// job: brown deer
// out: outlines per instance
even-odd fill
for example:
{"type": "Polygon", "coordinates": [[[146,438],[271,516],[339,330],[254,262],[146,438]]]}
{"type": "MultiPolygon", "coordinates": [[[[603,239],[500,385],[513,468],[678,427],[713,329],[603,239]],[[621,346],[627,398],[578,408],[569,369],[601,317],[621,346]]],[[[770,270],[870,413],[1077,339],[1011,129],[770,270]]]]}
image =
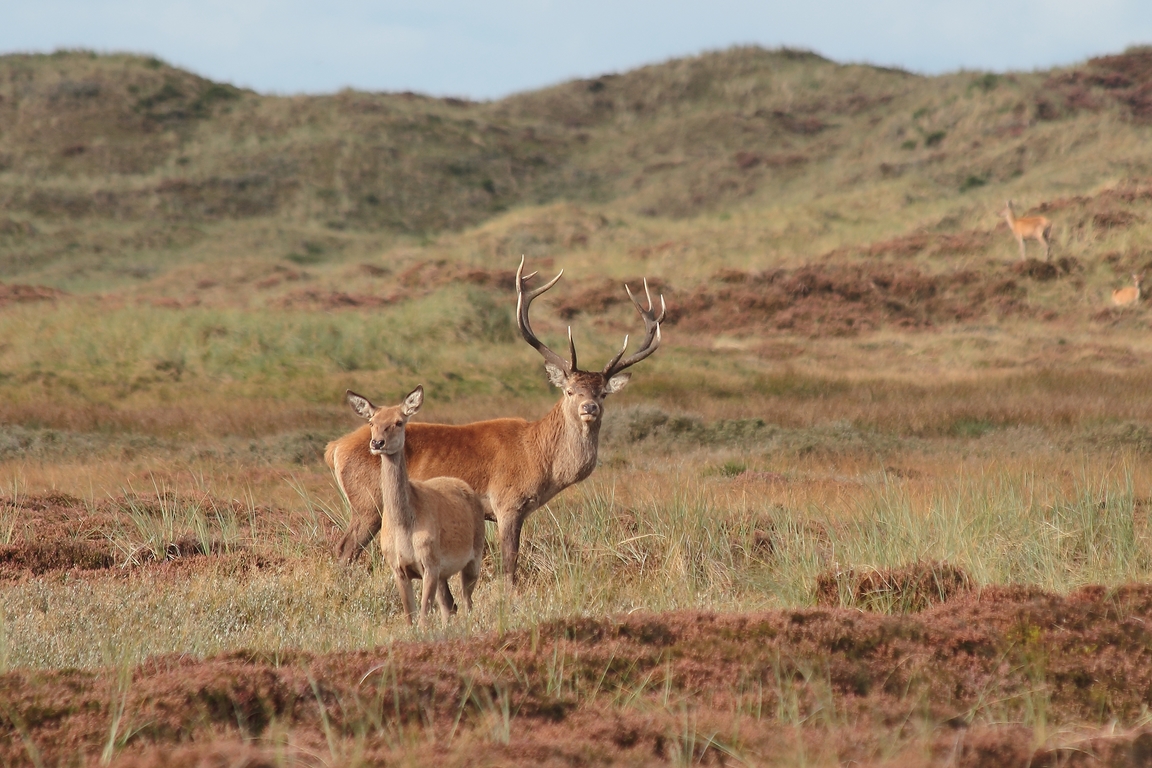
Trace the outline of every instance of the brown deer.
{"type": "Polygon", "coordinates": [[[423,404],[423,388],[417,386],[398,407],[377,407],[366,398],[349,390],[345,396],[355,412],[368,421],[370,454],[379,457],[378,480],[384,528],[380,543],[384,559],[392,570],[410,625],[415,614],[412,578],[423,579],[419,622],[425,623],[435,595],[445,621],[455,609],[446,580],[456,573],[461,573],[463,603],[466,610],[471,610],[471,597],[479,576],[485,546],[484,509],[480,496],[464,481],[454,477],[438,477],[422,482],[410,480],[404,451],[406,424],[423,404]]]}
{"type": "MultiPolygon", "coordinates": [[[[541,420],[530,422],[512,417],[459,425],[413,423],[408,429],[405,451],[411,477],[458,476],[489,500],[491,519],[497,523],[505,575],[515,584],[521,532],[525,519],[562,490],[588,477],[595,468],[604,397],[622,391],[632,375],[623,371],[651,355],[661,342],[660,325],[667,311],[661,295],[658,316],[645,280],[644,287],[648,305],[645,309],[626,285],[626,291],[645,322],[645,338],[637,351],[624,359],[628,341],[600,372],[579,370],[570,327],[568,361],[544,345],[532,331],[528,315],[531,302],[558,282],[564,271],[537,289],[525,293],[526,284],[536,273],[525,275],[523,258],[516,274],[518,327],[524,339],[543,356],[549,381],[562,390],[562,398],[541,420]]],[[[328,444],[325,457],[352,509],[351,522],[335,553],[342,560],[353,561],[381,527],[378,469],[368,447],[369,429],[364,427],[328,444]]]]}
{"type": "Polygon", "coordinates": [[[1134,285],[1118,289],[1112,291],[1112,301],[1115,306],[1124,306],[1135,305],[1139,301],[1141,294],[1141,285],[1143,274],[1132,274],[1134,285]]]}
{"type": "Polygon", "coordinates": [[[1052,222],[1044,216],[1032,216],[1020,218],[1015,218],[1012,201],[1008,200],[1000,215],[1004,216],[1013,234],[1018,241],[1021,261],[1025,259],[1025,239],[1035,239],[1045,247],[1045,261],[1049,260],[1050,252],[1050,236],[1052,228],[1052,222]]]}

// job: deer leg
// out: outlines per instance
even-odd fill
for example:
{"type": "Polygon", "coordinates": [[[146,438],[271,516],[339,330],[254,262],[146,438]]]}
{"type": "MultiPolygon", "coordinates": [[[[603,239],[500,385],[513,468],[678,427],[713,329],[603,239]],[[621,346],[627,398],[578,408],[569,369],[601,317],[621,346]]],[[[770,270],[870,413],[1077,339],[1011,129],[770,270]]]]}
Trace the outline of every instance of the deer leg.
{"type": "MultiPolygon", "coordinates": [[[[428,615],[439,587],[440,578],[438,565],[426,563],[423,571],[422,582],[422,593],[420,615],[420,625],[426,624],[428,615]]],[[[444,612],[444,619],[448,620],[449,614],[444,612]]],[[[445,608],[442,602],[441,609],[445,608]]]]}
{"type": "Polygon", "coordinates": [[[436,596],[437,601],[441,609],[442,614],[446,618],[457,613],[457,607],[452,598],[447,577],[442,577],[439,582],[437,589],[436,596]]]}
{"type": "Polygon", "coordinates": [[[1021,235],[1018,239],[1019,248],[1021,261],[1025,260],[1026,256],[1026,251],[1024,238],[1021,235]]]}
{"type": "Polygon", "coordinates": [[[349,563],[355,561],[368,546],[380,530],[382,526],[381,516],[376,509],[362,515],[353,508],[353,516],[346,533],[336,547],[334,553],[338,560],[349,563]]]}
{"type": "Polygon", "coordinates": [[[393,566],[393,573],[396,584],[400,593],[402,603],[408,623],[412,625],[415,614],[415,601],[414,592],[411,580],[402,567],[393,566]]]}
{"type": "Polygon", "coordinates": [[[480,572],[481,560],[478,558],[469,562],[461,571],[462,587],[462,600],[465,610],[469,612],[472,610],[472,594],[477,584],[480,572]]]}
{"type": "Polygon", "coordinates": [[[517,581],[516,575],[521,533],[523,522],[523,516],[517,511],[498,520],[498,529],[500,538],[504,575],[514,587],[517,581]]]}

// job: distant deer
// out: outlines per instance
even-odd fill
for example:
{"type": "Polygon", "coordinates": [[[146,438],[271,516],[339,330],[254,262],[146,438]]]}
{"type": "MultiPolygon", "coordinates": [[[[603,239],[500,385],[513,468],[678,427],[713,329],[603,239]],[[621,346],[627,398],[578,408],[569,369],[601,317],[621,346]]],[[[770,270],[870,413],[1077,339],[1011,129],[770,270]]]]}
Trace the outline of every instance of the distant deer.
{"type": "Polygon", "coordinates": [[[423,404],[423,388],[417,386],[398,407],[377,407],[366,398],[349,390],[345,396],[355,412],[368,421],[370,455],[379,456],[378,485],[385,528],[380,541],[384,560],[392,570],[409,623],[413,621],[415,610],[412,578],[423,579],[420,622],[425,622],[435,595],[445,621],[455,609],[446,580],[459,571],[462,581],[462,600],[466,610],[471,610],[471,597],[479,576],[485,546],[484,509],[480,496],[462,479],[441,476],[424,482],[410,481],[405,455],[405,429],[408,421],[423,404]]]}
{"type": "Polygon", "coordinates": [[[1030,216],[1019,219],[1015,217],[1012,200],[1008,200],[1000,215],[1004,216],[1013,234],[1018,241],[1021,261],[1025,259],[1025,239],[1035,239],[1045,247],[1045,261],[1049,260],[1050,250],[1050,237],[1052,224],[1050,220],[1042,216],[1030,216]]]}
{"type": "MultiPolygon", "coordinates": [[[[624,359],[629,339],[600,372],[579,370],[570,327],[568,361],[545,346],[532,332],[528,315],[531,302],[558,282],[564,271],[547,283],[527,293],[524,286],[536,273],[525,275],[523,258],[516,274],[518,327],[524,339],[543,356],[549,381],[564,393],[558,403],[539,421],[505,418],[455,426],[415,423],[409,426],[404,450],[412,478],[460,477],[488,500],[498,528],[505,575],[515,584],[522,525],[530,514],[566,488],[588,477],[595,468],[604,397],[622,391],[632,375],[623,370],[645,359],[659,347],[666,309],[662,295],[658,316],[645,280],[644,287],[648,308],[644,308],[626,285],[625,290],[645,322],[645,336],[638,350],[624,359]]],[[[335,553],[340,560],[353,561],[381,528],[378,470],[369,449],[368,427],[363,427],[328,444],[324,457],[352,508],[352,520],[335,553]]]]}
{"type": "Polygon", "coordinates": [[[1141,282],[1144,274],[1132,274],[1134,285],[1118,289],[1112,291],[1112,301],[1115,306],[1124,306],[1135,305],[1139,301],[1141,294],[1141,282]]]}

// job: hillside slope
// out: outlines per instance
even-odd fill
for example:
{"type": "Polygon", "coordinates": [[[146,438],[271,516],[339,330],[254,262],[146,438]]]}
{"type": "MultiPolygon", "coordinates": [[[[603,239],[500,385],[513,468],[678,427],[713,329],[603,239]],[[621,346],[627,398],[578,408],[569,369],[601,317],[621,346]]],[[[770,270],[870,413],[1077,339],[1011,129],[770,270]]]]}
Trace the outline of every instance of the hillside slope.
{"type": "MultiPolygon", "coordinates": [[[[759,251],[764,242],[808,258],[841,245],[864,244],[931,222],[944,231],[994,225],[988,211],[1010,193],[1029,205],[1152,173],[1147,122],[1152,114],[1152,52],[1141,50],[1093,60],[1078,68],[1027,74],[960,73],[932,78],[867,66],[839,65],[807,52],[737,48],[482,103],[348,91],[326,96],[265,96],[206,80],[151,58],[78,52],[0,57],[0,280],[26,274],[62,287],[148,277],[167,265],[248,255],[315,263],[350,253],[357,258],[507,217],[510,210],[567,201],[622,221],[695,222],[694,231],[716,224],[715,215],[763,216],[730,251],[759,251]]],[[[630,247],[656,246],[668,238],[644,235],[630,247]]],[[[512,258],[517,244],[509,241],[500,262],[512,258]]]]}

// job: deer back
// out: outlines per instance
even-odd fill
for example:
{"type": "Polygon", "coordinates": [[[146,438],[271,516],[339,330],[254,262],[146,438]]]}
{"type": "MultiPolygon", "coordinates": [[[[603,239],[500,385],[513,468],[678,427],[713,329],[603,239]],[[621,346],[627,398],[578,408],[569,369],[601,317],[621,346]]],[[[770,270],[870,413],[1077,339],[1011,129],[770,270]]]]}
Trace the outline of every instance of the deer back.
{"type": "Polygon", "coordinates": [[[1044,232],[1050,228],[1051,223],[1046,217],[1040,216],[1031,216],[1017,219],[1013,227],[1014,231],[1025,237],[1034,237],[1044,232]]]}
{"type": "MultiPolygon", "coordinates": [[[[431,424],[420,422],[407,425],[404,451],[410,480],[425,480],[438,477],[459,477],[479,494],[486,494],[494,481],[501,486],[524,487],[539,484],[547,470],[543,447],[533,440],[534,431],[526,420],[508,418],[458,425],[431,424]]],[[[364,425],[327,445],[325,459],[355,509],[379,509],[379,457],[370,454],[371,427],[364,425]]]]}
{"type": "Polygon", "coordinates": [[[420,424],[421,429],[409,431],[406,449],[411,477],[426,478],[445,476],[459,478],[467,483],[478,493],[488,493],[494,484],[501,487],[524,487],[538,483],[546,462],[541,447],[533,443],[531,426],[526,420],[506,418],[461,425],[420,424]]]}
{"type": "MultiPolygon", "coordinates": [[[[374,510],[379,514],[381,501],[380,484],[380,458],[370,452],[371,427],[367,423],[352,432],[327,444],[324,458],[326,463],[333,473],[341,490],[347,498],[353,510],[374,510]]],[[[416,423],[408,426],[409,435],[415,430],[416,423]]],[[[410,450],[406,444],[406,454],[410,450]]]]}
{"type": "Polygon", "coordinates": [[[1114,304],[1122,306],[1134,303],[1138,301],[1140,294],[1139,289],[1135,287],[1127,287],[1112,291],[1112,300],[1114,304]]]}

